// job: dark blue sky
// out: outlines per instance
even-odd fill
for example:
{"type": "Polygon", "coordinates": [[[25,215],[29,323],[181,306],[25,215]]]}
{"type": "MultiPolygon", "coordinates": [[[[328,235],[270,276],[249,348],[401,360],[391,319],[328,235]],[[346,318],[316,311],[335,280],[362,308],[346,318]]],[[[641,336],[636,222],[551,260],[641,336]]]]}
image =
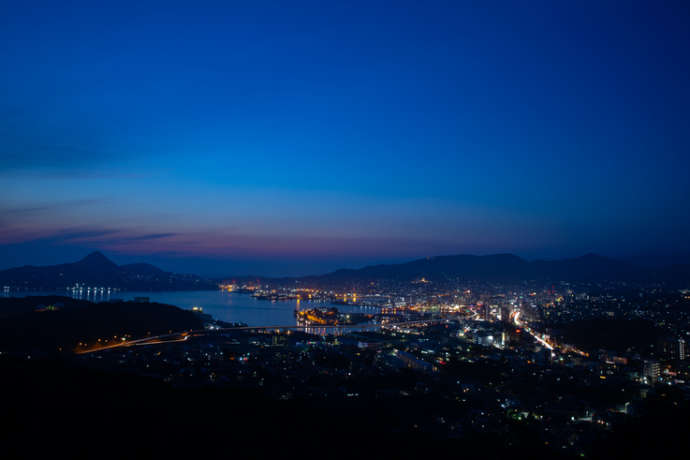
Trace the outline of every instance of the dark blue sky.
{"type": "Polygon", "coordinates": [[[165,2],[156,3],[47,2],[45,6],[4,1],[0,7],[0,189],[0,266],[62,262],[99,248],[118,262],[149,260],[169,269],[214,274],[295,274],[438,254],[511,252],[528,257],[558,257],[593,252],[622,257],[690,253],[690,128],[690,15],[688,3],[652,2],[347,2],[165,2]]]}

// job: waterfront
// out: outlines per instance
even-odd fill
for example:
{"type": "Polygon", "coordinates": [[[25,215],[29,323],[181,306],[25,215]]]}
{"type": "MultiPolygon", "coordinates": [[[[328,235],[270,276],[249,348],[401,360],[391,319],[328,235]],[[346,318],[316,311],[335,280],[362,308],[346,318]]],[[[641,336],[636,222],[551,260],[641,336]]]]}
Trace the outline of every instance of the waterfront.
{"type": "Polygon", "coordinates": [[[201,307],[204,313],[211,315],[214,319],[234,323],[244,323],[251,326],[272,326],[291,325],[295,324],[294,312],[296,305],[296,301],[278,301],[274,302],[255,299],[251,295],[214,290],[212,291],[183,291],[161,292],[119,292],[112,296],[126,300],[131,300],[135,297],[148,297],[151,302],[155,302],[173,305],[188,310],[194,307],[201,307]]]}
{"type": "MultiPolygon", "coordinates": [[[[205,291],[168,291],[152,292],[118,291],[79,296],[75,295],[72,297],[98,302],[120,299],[125,301],[132,300],[136,297],[146,297],[151,302],[173,305],[183,309],[190,310],[194,307],[201,307],[204,313],[211,315],[214,319],[231,323],[244,323],[250,326],[292,326],[297,324],[294,312],[298,305],[298,301],[294,300],[277,301],[259,300],[250,295],[219,290],[207,290],[205,291]]],[[[357,313],[371,313],[378,309],[371,307],[361,307],[342,305],[336,305],[328,302],[306,301],[299,301],[299,308],[336,307],[342,312],[357,313]]],[[[56,295],[70,295],[70,292],[12,292],[13,296],[56,295]]]]}

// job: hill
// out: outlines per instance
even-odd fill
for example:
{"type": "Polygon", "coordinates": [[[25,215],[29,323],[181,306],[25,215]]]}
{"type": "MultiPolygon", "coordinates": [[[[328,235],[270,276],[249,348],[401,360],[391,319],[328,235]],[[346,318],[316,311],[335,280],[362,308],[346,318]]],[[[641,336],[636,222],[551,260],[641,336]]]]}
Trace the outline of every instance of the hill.
{"type": "Polygon", "coordinates": [[[303,278],[304,281],[331,283],[340,283],[365,282],[373,280],[388,280],[409,281],[423,277],[430,280],[459,279],[477,281],[513,282],[534,280],[541,281],[569,281],[573,282],[626,281],[634,282],[661,281],[683,284],[690,282],[690,271],[685,264],[661,269],[648,269],[625,261],[609,258],[594,254],[588,254],[581,257],[555,260],[543,260],[529,261],[512,254],[497,254],[484,256],[466,255],[458,255],[431,257],[398,264],[368,266],[360,269],[342,269],[325,275],[303,278]]]}
{"type": "Polygon", "coordinates": [[[203,320],[198,314],[169,305],[153,303],[121,302],[107,302],[97,303],[58,296],[37,296],[21,298],[0,298],[0,351],[19,351],[26,350],[54,352],[60,347],[66,351],[73,349],[78,341],[91,342],[104,337],[120,336],[127,334],[133,337],[140,337],[148,334],[155,335],[168,332],[203,328],[203,320]]]}
{"type": "Polygon", "coordinates": [[[27,290],[44,291],[60,290],[77,283],[92,286],[117,288],[125,290],[182,290],[213,289],[217,287],[215,283],[194,275],[185,275],[166,272],[152,265],[146,264],[132,264],[119,266],[110,260],[100,252],[95,252],[76,262],[49,266],[24,266],[0,271],[0,285],[27,290]]]}

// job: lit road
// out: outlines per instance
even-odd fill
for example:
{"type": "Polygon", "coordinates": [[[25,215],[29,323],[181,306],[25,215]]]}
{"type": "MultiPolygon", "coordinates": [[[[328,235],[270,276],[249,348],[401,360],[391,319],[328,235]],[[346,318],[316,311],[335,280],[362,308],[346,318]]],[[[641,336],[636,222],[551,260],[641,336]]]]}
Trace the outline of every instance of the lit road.
{"type": "Polygon", "coordinates": [[[519,317],[521,312],[517,311],[513,317],[514,325],[524,328],[523,329],[527,332],[539,343],[548,349],[552,351],[554,350],[554,347],[536,333],[525,323],[520,322],[519,317]]]}
{"type": "Polygon", "coordinates": [[[418,320],[405,322],[382,324],[340,325],[316,325],[302,326],[298,325],[282,326],[246,326],[225,328],[221,328],[210,330],[196,330],[172,333],[132,340],[121,341],[106,345],[75,350],[75,354],[86,354],[103,351],[111,349],[138,346],[143,346],[172,343],[187,341],[191,336],[201,336],[210,333],[240,331],[273,330],[277,331],[284,330],[304,330],[308,332],[310,330],[333,329],[339,330],[348,329],[367,329],[401,327],[422,327],[440,323],[442,320],[418,320]]]}
{"type": "MultiPolygon", "coordinates": [[[[544,346],[548,349],[552,351],[555,349],[555,346],[549,343],[543,339],[535,332],[525,323],[519,320],[520,312],[518,311],[513,318],[516,326],[522,327],[526,331],[538,342],[544,346]]],[[[559,344],[558,346],[562,352],[573,352],[585,357],[589,357],[589,354],[579,349],[572,345],[564,344],[559,344]]]]}
{"type": "Polygon", "coordinates": [[[151,345],[158,344],[180,342],[188,340],[190,336],[188,332],[184,332],[180,333],[176,333],[142,338],[134,340],[128,340],[101,346],[75,350],[75,354],[84,354],[107,350],[109,349],[126,347],[151,345]]]}

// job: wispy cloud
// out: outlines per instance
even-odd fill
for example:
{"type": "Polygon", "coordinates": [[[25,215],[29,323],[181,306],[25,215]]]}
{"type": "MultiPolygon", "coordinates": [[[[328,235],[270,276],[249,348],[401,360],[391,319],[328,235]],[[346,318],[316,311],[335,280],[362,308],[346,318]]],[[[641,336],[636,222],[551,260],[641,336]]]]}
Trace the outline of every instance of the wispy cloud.
{"type": "Polygon", "coordinates": [[[102,203],[105,199],[99,198],[89,199],[71,200],[45,204],[40,204],[29,206],[24,206],[4,208],[4,209],[0,207],[0,213],[6,216],[19,216],[36,215],[58,211],[72,207],[85,206],[102,203]]]}
{"type": "Polygon", "coordinates": [[[132,236],[128,236],[116,238],[110,241],[111,242],[117,241],[118,242],[140,241],[155,240],[162,239],[172,237],[178,235],[177,233],[151,233],[149,234],[138,235],[132,236]]]}
{"type": "Polygon", "coordinates": [[[58,234],[54,236],[48,238],[56,241],[78,241],[98,239],[101,237],[116,234],[121,230],[107,229],[102,229],[100,230],[86,230],[70,231],[58,234]]]}
{"type": "MultiPolygon", "coordinates": [[[[154,242],[174,237],[180,234],[172,232],[138,232],[131,229],[117,228],[69,227],[40,232],[31,231],[27,229],[17,228],[11,229],[16,238],[11,238],[12,235],[6,235],[4,243],[14,243],[36,241],[53,244],[87,244],[104,248],[126,248],[132,246],[139,247],[139,243],[154,242]]],[[[5,233],[11,233],[7,229],[5,233]]],[[[31,212],[27,208],[26,212],[31,212]]]]}

